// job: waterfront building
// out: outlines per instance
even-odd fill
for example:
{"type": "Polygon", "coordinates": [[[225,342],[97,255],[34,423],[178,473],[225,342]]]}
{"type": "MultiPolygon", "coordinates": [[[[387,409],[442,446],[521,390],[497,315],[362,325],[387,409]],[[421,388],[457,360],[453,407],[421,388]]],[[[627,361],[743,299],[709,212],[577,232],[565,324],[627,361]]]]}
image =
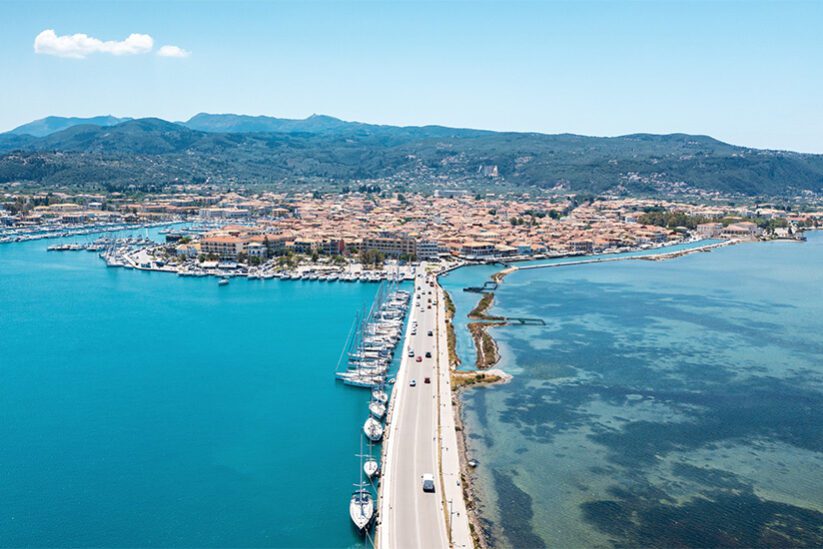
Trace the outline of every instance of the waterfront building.
{"type": "Polygon", "coordinates": [[[382,232],[377,235],[367,236],[363,239],[361,249],[366,250],[374,250],[382,253],[387,256],[393,257],[408,256],[417,256],[417,241],[406,233],[400,233],[382,232]]]}
{"type": "Polygon", "coordinates": [[[496,251],[495,245],[493,243],[481,241],[465,241],[460,250],[461,255],[471,258],[472,257],[486,257],[494,255],[496,251]]]}
{"type": "Polygon", "coordinates": [[[420,260],[426,260],[433,259],[439,256],[441,249],[437,242],[429,240],[422,240],[417,242],[417,258],[420,260]]]}
{"type": "Polygon", "coordinates": [[[729,225],[722,231],[722,236],[729,238],[755,239],[762,234],[763,230],[754,223],[750,222],[742,222],[729,225]]]}
{"type": "Polygon", "coordinates": [[[221,259],[236,259],[243,250],[243,240],[235,236],[207,236],[200,240],[202,254],[210,255],[214,255],[221,259]]]}
{"type": "Polygon", "coordinates": [[[697,234],[702,238],[714,238],[718,236],[722,233],[724,226],[720,223],[712,222],[714,223],[705,223],[697,225],[697,234]]]}

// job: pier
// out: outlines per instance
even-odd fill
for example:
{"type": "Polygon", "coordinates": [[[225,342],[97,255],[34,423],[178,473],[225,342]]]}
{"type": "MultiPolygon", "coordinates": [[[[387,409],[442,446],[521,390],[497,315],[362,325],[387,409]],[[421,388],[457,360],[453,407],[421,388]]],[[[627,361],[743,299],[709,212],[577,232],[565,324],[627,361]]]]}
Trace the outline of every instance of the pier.
{"type": "Polygon", "coordinates": [[[483,293],[492,292],[496,290],[499,284],[495,281],[487,281],[480,287],[467,287],[463,289],[464,292],[483,293]]]}

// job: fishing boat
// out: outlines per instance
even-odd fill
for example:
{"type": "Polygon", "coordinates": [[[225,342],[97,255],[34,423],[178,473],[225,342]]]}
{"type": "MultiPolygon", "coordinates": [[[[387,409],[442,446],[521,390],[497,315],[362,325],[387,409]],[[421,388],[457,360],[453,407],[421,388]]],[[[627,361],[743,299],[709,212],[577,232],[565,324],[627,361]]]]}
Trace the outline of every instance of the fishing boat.
{"type": "Polygon", "coordinates": [[[364,434],[370,441],[375,442],[379,442],[383,437],[383,427],[381,423],[375,419],[370,416],[365,422],[363,428],[364,434]]]}

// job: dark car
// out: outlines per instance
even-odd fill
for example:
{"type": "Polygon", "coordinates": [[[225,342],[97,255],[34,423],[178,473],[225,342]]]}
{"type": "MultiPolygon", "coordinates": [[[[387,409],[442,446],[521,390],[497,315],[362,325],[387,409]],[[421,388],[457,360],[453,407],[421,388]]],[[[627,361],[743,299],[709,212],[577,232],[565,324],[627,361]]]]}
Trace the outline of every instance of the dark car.
{"type": "Polygon", "coordinates": [[[424,379],[424,383],[428,384],[431,383],[430,379],[429,377],[425,377],[424,379]]]}
{"type": "Polygon", "coordinates": [[[431,352],[426,352],[425,355],[426,358],[431,358],[431,352]]]}
{"type": "Polygon", "coordinates": [[[433,336],[433,331],[429,330],[427,335],[429,336],[433,336]]]}

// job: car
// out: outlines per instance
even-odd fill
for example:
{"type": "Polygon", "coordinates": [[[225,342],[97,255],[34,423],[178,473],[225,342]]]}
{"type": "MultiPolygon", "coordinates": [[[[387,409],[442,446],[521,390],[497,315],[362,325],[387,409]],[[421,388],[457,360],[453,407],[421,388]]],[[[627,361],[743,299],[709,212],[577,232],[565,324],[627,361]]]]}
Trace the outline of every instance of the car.
{"type": "Polygon", "coordinates": [[[424,383],[426,384],[430,384],[431,382],[430,378],[429,377],[425,377],[424,379],[424,383]]]}
{"type": "Polygon", "coordinates": [[[416,385],[416,380],[414,379],[413,378],[410,382],[410,387],[415,387],[416,385]]]}
{"type": "Polygon", "coordinates": [[[409,357],[414,357],[415,355],[413,349],[409,349],[408,354],[409,357]]]}
{"type": "Polygon", "coordinates": [[[426,352],[425,355],[426,358],[430,358],[432,357],[431,352],[426,352]]]}
{"type": "Polygon", "coordinates": [[[431,493],[435,492],[435,488],[434,477],[432,474],[426,474],[422,475],[422,487],[424,492],[431,492],[431,493]]]}
{"type": "Polygon", "coordinates": [[[430,303],[427,307],[429,309],[433,308],[432,307],[430,303]]]}
{"type": "Polygon", "coordinates": [[[431,337],[432,335],[433,337],[433,331],[429,330],[427,334],[427,335],[431,337]]]}
{"type": "Polygon", "coordinates": [[[422,362],[422,357],[418,356],[416,359],[416,362],[422,362]]]}

